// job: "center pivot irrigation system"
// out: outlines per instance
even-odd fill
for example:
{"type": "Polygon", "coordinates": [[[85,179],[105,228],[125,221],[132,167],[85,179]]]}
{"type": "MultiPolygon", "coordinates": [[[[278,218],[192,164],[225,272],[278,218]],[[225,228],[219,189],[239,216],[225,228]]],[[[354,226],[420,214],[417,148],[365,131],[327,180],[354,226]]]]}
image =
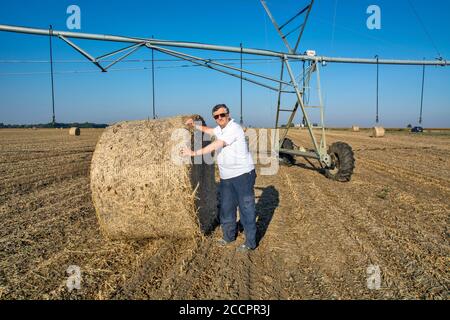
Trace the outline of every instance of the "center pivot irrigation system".
{"type": "Polygon", "coordinates": [[[350,181],[354,167],[354,160],[352,148],[347,143],[337,142],[327,148],[324,119],[323,104],[320,86],[320,66],[329,63],[369,64],[380,65],[407,65],[428,66],[449,66],[450,62],[440,59],[431,61],[421,60],[402,60],[368,59],[316,56],[312,50],[300,55],[298,51],[299,45],[313,7],[314,0],[307,1],[307,5],[284,23],[279,26],[264,0],[259,0],[279,35],[286,46],[288,52],[281,52],[240,47],[214,45],[192,42],[168,41],[167,40],[69,32],[4,25],[0,25],[0,31],[47,36],[56,37],[62,40],[90,61],[103,72],[107,72],[112,66],[144,47],[190,62],[195,65],[206,67],[271,90],[278,93],[277,110],[275,124],[275,129],[283,129],[280,138],[278,151],[282,160],[288,162],[293,162],[295,156],[317,160],[328,178],[343,182],[350,181]],[[199,57],[173,50],[173,48],[183,48],[232,53],[242,54],[275,58],[279,59],[281,66],[280,77],[277,78],[248,70],[236,67],[210,59],[199,57]],[[313,149],[309,150],[297,149],[286,136],[300,107],[303,117],[303,123],[307,129],[312,141],[313,149]],[[131,45],[95,58],[69,39],[79,39],[127,43],[131,45]],[[319,102],[318,106],[308,105],[306,94],[313,74],[317,75],[317,86],[319,102]],[[313,126],[308,115],[308,109],[320,109],[320,126],[313,126]],[[283,94],[295,95],[296,101],[294,106],[290,108],[282,107],[281,103],[283,94]],[[296,78],[291,66],[291,62],[303,62],[303,72],[296,78]],[[287,112],[289,116],[286,126],[280,127],[279,120],[280,112],[287,112]],[[122,54],[115,60],[107,65],[102,64],[105,59],[122,54]],[[321,137],[319,143],[314,134],[314,129],[320,130],[321,137]],[[288,38],[297,35],[294,47],[288,38]],[[284,31],[295,22],[297,26],[290,30],[284,31]],[[287,70],[288,80],[284,80],[287,70]]]}

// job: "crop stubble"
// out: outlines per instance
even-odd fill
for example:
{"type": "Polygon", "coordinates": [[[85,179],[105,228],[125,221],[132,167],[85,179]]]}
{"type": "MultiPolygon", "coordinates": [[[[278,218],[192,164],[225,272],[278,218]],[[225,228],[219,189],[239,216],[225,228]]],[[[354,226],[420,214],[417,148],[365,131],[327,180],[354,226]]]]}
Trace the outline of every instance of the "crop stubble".
{"type": "MultiPolygon", "coordinates": [[[[282,167],[276,176],[257,176],[256,188],[259,236],[262,240],[258,249],[250,254],[238,255],[233,249],[244,240],[241,234],[236,245],[226,248],[218,248],[214,241],[220,237],[220,229],[211,236],[175,241],[168,239],[108,242],[102,238],[92,204],[89,186],[89,169],[91,157],[102,130],[85,130],[80,137],[70,137],[65,130],[0,130],[0,298],[87,299],[210,299],[278,299],[407,298],[448,299],[449,269],[450,155],[450,138],[446,136],[423,136],[387,133],[384,139],[371,139],[365,131],[357,133],[341,131],[329,132],[329,142],[344,141],[353,145],[357,162],[356,170],[351,183],[343,184],[328,180],[303,161],[292,167],[282,167]],[[81,290],[68,291],[66,285],[68,265],[79,265],[82,273],[81,290]],[[382,273],[381,290],[368,290],[366,269],[370,264],[379,265],[382,273]]],[[[297,144],[308,140],[305,131],[292,131],[291,136],[297,144]]]]}

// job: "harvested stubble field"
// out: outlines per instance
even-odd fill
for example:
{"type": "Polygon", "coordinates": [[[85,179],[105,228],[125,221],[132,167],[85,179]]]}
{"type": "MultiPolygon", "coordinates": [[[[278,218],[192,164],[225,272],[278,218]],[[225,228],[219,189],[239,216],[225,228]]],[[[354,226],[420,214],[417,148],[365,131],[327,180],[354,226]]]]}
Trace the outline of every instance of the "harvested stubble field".
{"type": "MultiPolygon", "coordinates": [[[[449,276],[450,150],[450,136],[425,136],[402,133],[389,134],[383,139],[370,139],[367,132],[330,131],[327,142],[344,141],[353,145],[357,162],[352,182],[345,184],[329,181],[303,160],[293,167],[281,167],[277,176],[258,176],[256,186],[259,236],[263,238],[258,249],[248,254],[235,254],[235,247],[242,242],[242,234],[236,245],[228,248],[218,248],[214,241],[220,237],[220,229],[209,237],[186,240],[159,239],[123,242],[107,242],[101,236],[92,203],[89,185],[90,160],[102,130],[86,130],[78,137],[69,136],[67,130],[0,130],[0,299],[11,299],[226,299],[449,299],[449,276]],[[69,292],[66,286],[67,268],[71,265],[80,266],[82,274],[81,289],[69,292]],[[380,266],[382,281],[380,290],[368,290],[367,285],[367,267],[372,264],[380,266]]],[[[290,135],[298,145],[307,140],[306,131],[293,131],[290,135]]]]}

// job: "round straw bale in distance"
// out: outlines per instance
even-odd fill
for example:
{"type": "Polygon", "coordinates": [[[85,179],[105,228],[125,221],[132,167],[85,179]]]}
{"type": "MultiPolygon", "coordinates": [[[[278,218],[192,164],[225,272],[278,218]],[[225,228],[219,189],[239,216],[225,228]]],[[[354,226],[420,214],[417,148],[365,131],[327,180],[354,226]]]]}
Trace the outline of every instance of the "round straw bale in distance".
{"type": "Polygon", "coordinates": [[[71,129],[70,127],[69,134],[69,135],[74,136],[79,136],[80,134],[80,128],[76,127],[72,127],[71,129]]]}
{"type": "Polygon", "coordinates": [[[360,131],[360,127],[358,126],[354,126],[356,125],[352,126],[352,131],[355,132],[359,132],[360,131]]]}
{"type": "MultiPolygon", "coordinates": [[[[122,122],[106,128],[97,145],[91,163],[91,188],[93,201],[102,232],[108,239],[132,239],[165,237],[184,238],[192,237],[199,231],[208,232],[212,229],[217,219],[217,201],[214,164],[206,164],[203,160],[199,165],[191,159],[181,157],[179,152],[183,146],[188,145],[194,140],[194,135],[201,139],[201,133],[185,127],[185,122],[189,118],[205,123],[201,117],[194,115],[152,120],[122,122]],[[192,164],[179,164],[179,160],[192,161],[192,164]]],[[[196,147],[204,146],[208,143],[200,141],[201,145],[196,147]]]]}
{"type": "Polygon", "coordinates": [[[382,127],[374,127],[373,130],[372,136],[376,138],[384,137],[385,135],[385,129],[382,127]]]}

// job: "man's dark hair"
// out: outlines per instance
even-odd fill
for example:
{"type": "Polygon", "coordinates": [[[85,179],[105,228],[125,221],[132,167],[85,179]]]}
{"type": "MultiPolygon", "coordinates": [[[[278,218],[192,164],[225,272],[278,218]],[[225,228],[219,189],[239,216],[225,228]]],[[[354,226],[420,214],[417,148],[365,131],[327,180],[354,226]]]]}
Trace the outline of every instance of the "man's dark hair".
{"type": "Polygon", "coordinates": [[[230,112],[228,107],[224,104],[219,104],[215,106],[212,110],[212,114],[215,114],[213,113],[217,111],[221,108],[224,108],[225,109],[227,114],[231,113],[230,112]]]}

